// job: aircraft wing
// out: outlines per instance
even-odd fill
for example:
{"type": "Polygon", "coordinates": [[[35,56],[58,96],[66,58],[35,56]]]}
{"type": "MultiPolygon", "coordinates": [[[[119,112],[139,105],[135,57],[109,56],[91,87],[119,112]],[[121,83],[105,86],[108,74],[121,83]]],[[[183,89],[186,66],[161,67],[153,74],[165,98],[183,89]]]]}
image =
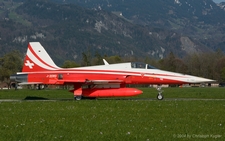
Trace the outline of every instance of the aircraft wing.
{"type": "Polygon", "coordinates": [[[123,80],[84,80],[80,81],[82,80],[78,81],[74,81],[68,80],[70,81],[64,80],[60,80],[62,81],[58,81],[55,83],[76,83],[91,84],[102,84],[117,83],[123,83],[123,80]]]}
{"type": "Polygon", "coordinates": [[[87,80],[86,83],[98,84],[102,84],[115,83],[121,83],[124,81],[120,80],[87,80]]]}
{"type": "Polygon", "coordinates": [[[26,85],[39,84],[43,84],[43,82],[23,82],[21,83],[17,83],[20,85],[26,85]]]}

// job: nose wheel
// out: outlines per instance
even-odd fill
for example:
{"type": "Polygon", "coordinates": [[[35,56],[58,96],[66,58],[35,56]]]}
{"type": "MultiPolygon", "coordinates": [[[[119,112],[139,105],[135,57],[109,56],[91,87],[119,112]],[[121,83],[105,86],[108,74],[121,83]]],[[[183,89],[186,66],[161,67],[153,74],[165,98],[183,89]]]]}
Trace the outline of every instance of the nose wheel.
{"type": "Polygon", "coordinates": [[[159,100],[163,100],[163,98],[164,98],[162,94],[159,93],[157,96],[158,101],[159,100]]]}
{"type": "Polygon", "coordinates": [[[162,91],[163,93],[162,88],[160,85],[156,88],[158,92],[157,99],[159,100],[163,100],[164,96],[163,98],[162,91]]]}

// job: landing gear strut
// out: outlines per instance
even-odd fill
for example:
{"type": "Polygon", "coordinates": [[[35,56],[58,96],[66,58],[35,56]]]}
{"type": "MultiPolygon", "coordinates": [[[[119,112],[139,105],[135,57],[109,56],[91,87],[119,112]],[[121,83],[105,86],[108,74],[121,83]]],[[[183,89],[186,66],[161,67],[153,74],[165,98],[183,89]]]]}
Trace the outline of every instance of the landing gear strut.
{"type": "Polygon", "coordinates": [[[164,96],[163,98],[162,91],[163,93],[162,88],[160,84],[159,86],[156,87],[158,88],[156,88],[158,92],[157,99],[159,100],[163,100],[164,96]]]}
{"type": "Polygon", "coordinates": [[[74,93],[74,99],[77,100],[77,101],[82,99],[82,85],[80,84],[76,85],[74,85],[74,90],[71,91],[74,93]]]}

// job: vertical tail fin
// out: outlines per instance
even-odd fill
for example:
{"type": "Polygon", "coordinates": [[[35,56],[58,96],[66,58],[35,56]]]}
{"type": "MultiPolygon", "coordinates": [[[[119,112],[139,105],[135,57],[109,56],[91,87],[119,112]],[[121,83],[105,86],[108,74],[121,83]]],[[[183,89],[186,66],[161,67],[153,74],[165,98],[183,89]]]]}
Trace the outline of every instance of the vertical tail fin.
{"type": "Polygon", "coordinates": [[[40,71],[55,70],[60,69],[59,67],[55,65],[55,64],[46,51],[42,45],[38,42],[29,42],[27,52],[24,61],[22,72],[31,72],[40,71]]]}

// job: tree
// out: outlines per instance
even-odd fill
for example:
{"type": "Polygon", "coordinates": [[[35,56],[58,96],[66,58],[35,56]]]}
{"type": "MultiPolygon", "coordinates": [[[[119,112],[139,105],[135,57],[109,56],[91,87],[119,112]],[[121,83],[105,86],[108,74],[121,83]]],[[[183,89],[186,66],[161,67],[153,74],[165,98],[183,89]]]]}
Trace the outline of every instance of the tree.
{"type": "Polygon", "coordinates": [[[216,75],[215,78],[216,76],[216,80],[218,80],[218,82],[224,82],[225,81],[224,77],[225,79],[224,75],[225,61],[225,57],[224,57],[220,59],[216,62],[215,70],[216,72],[215,71],[216,75]]]}
{"type": "Polygon", "coordinates": [[[103,58],[97,51],[95,54],[95,58],[93,60],[93,65],[102,65],[103,63],[103,58]]]}
{"type": "Polygon", "coordinates": [[[111,64],[118,63],[120,63],[122,62],[122,60],[119,56],[115,55],[117,56],[112,56],[104,58],[111,64]]]}
{"type": "Polygon", "coordinates": [[[79,67],[81,65],[79,65],[75,62],[73,61],[67,60],[63,63],[62,68],[70,68],[79,67]]]}
{"type": "Polygon", "coordinates": [[[199,57],[199,55],[195,54],[191,54],[193,55],[188,56],[185,61],[187,62],[188,70],[188,74],[195,75],[196,76],[200,76],[201,65],[199,57]]]}
{"type": "Polygon", "coordinates": [[[4,55],[1,59],[0,57],[0,80],[8,84],[8,89],[10,86],[10,75],[14,74],[19,71],[21,71],[22,67],[22,63],[21,54],[17,51],[13,51],[9,53],[4,55]]]}
{"type": "Polygon", "coordinates": [[[221,82],[225,82],[225,66],[221,71],[221,82]]]}
{"type": "Polygon", "coordinates": [[[177,72],[187,74],[188,73],[187,69],[188,67],[187,66],[182,59],[178,58],[176,58],[175,60],[174,58],[173,64],[174,62],[175,72],[177,72]]]}
{"type": "Polygon", "coordinates": [[[83,52],[82,55],[82,66],[90,66],[91,64],[90,59],[91,61],[90,57],[90,53],[88,52],[87,54],[83,52]]]}

